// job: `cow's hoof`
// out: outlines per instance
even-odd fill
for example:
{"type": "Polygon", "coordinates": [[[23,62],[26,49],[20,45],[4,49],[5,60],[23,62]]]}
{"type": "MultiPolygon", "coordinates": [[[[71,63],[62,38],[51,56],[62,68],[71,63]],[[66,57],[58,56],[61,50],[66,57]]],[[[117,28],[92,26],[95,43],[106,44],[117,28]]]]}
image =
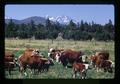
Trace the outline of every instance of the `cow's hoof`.
{"type": "Polygon", "coordinates": [[[75,78],[75,75],[73,75],[73,78],[75,78]]]}

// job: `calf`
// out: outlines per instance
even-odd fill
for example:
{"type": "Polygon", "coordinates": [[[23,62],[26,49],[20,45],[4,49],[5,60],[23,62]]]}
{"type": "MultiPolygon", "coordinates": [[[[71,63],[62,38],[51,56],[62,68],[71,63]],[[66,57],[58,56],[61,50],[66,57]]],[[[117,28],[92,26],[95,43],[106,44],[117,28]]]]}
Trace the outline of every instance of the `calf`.
{"type": "Polygon", "coordinates": [[[82,79],[85,79],[86,77],[87,70],[89,66],[90,65],[86,64],[74,62],[73,65],[73,69],[74,75],[73,73],[73,78],[77,78],[76,77],[77,72],[79,72],[81,76],[82,79]]]}
{"type": "Polygon", "coordinates": [[[41,58],[39,63],[38,66],[38,72],[47,71],[49,71],[49,67],[54,65],[53,61],[50,59],[45,58],[41,58]]]}
{"type": "Polygon", "coordinates": [[[104,72],[108,72],[107,71],[111,73],[113,73],[113,62],[110,60],[104,60],[101,65],[101,66],[104,70],[104,72]]]}

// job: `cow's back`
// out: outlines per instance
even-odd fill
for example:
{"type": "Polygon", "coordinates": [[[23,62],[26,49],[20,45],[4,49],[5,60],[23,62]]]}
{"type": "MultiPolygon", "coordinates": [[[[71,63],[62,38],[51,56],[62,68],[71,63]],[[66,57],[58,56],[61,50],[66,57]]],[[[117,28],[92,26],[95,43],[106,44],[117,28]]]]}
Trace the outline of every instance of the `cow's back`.
{"type": "Polygon", "coordinates": [[[81,52],[70,50],[66,52],[66,57],[67,55],[69,59],[77,60],[78,59],[82,56],[81,52]]]}
{"type": "Polygon", "coordinates": [[[31,57],[33,50],[34,49],[28,49],[30,48],[26,49],[22,55],[20,55],[18,61],[19,59],[19,63],[20,61],[23,65],[23,63],[28,63],[28,62],[31,57]]]}
{"type": "Polygon", "coordinates": [[[85,65],[81,63],[78,63],[74,62],[73,67],[75,69],[78,71],[80,71],[81,72],[84,68],[85,70],[85,65]]]}
{"type": "Polygon", "coordinates": [[[75,61],[81,62],[82,61],[81,54],[80,52],[71,50],[70,49],[65,51],[64,51],[61,56],[61,57],[64,61],[66,58],[68,62],[72,64],[73,62],[74,64],[74,60],[75,61]]]}
{"type": "Polygon", "coordinates": [[[109,53],[104,51],[100,51],[102,52],[95,52],[97,53],[94,55],[98,56],[102,56],[100,57],[104,60],[108,60],[109,58],[109,53]]]}

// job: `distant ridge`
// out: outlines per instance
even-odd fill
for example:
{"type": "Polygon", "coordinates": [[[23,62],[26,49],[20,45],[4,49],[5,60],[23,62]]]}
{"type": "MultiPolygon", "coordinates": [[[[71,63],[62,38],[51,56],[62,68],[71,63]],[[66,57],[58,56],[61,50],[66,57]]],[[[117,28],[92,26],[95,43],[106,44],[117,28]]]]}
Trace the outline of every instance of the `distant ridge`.
{"type": "MultiPolygon", "coordinates": [[[[69,24],[70,20],[73,20],[71,18],[67,16],[63,16],[51,17],[49,16],[45,17],[35,16],[31,16],[33,17],[29,17],[21,20],[13,19],[11,20],[16,24],[23,24],[21,23],[27,24],[31,22],[32,19],[36,25],[41,24],[45,25],[47,18],[48,20],[48,17],[51,22],[52,23],[60,22],[58,23],[63,24],[69,24]]],[[[9,23],[11,19],[7,18],[5,18],[5,23],[8,24],[9,23]]],[[[74,19],[73,21],[75,21],[74,19]]]]}

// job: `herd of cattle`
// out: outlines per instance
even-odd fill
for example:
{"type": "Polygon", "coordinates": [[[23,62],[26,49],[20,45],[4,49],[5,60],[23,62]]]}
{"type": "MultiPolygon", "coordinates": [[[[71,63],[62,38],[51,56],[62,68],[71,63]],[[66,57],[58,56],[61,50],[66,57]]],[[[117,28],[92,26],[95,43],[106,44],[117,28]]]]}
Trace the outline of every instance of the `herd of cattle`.
{"type": "Polygon", "coordinates": [[[26,70],[28,67],[31,71],[31,73],[35,73],[37,71],[39,73],[46,71],[49,71],[49,67],[52,66],[54,66],[54,62],[58,62],[58,64],[62,64],[66,69],[70,63],[72,66],[73,72],[74,72],[72,76],[74,78],[76,77],[78,72],[80,73],[82,79],[87,77],[87,70],[92,68],[91,67],[91,66],[97,70],[97,72],[103,69],[105,73],[106,72],[113,73],[114,64],[109,58],[109,53],[105,51],[96,52],[95,54],[90,56],[86,56],[83,52],[79,51],[77,51],[70,49],[65,49],[67,50],[61,49],[54,49],[52,48],[49,50],[48,57],[43,56],[40,52],[36,49],[27,48],[23,53],[22,55],[21,55],[17,58],[16,59],[14,54],[9,52],[5,52],[5,70],[7,70],[11,75],[11,71],[16,67],[20,67],[19,68],[20,75],[27,75],[26,70]]]}

